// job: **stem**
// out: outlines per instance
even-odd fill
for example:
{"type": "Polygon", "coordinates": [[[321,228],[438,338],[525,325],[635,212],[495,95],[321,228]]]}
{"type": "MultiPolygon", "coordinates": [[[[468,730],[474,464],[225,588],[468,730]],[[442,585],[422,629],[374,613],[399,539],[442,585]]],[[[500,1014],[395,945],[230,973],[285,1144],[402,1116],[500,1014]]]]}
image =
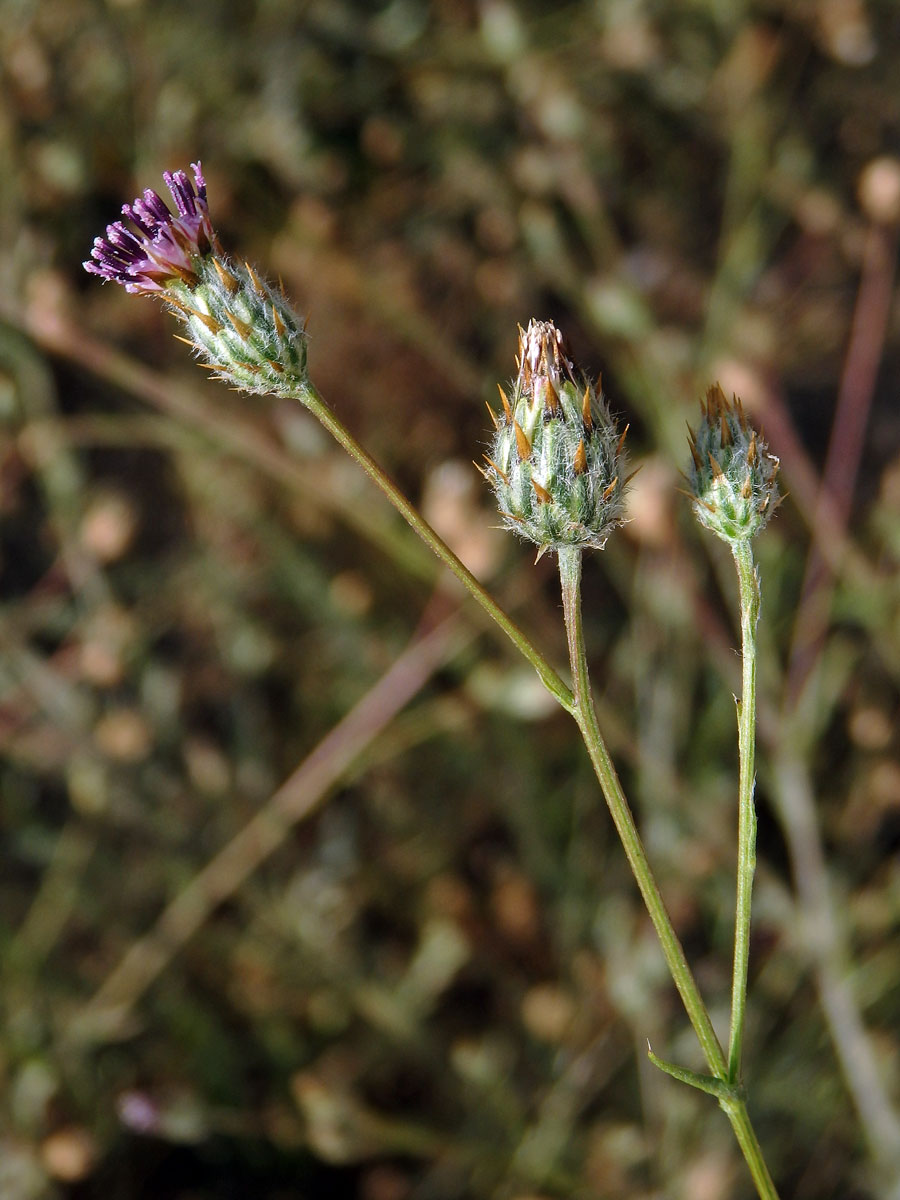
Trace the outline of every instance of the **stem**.
{"type": "Polygon", "coordinates": [[[739,580],[742,640],[742,694],[738,706],[739,761],[739,823],[732,1004],[728,1070],[728,1081],[736,1085],[740,1079],[749,963],[752,889],[756,863],[756,838],[757,822],[754,802],[756,706],[756,629],[760,606],[759,586],[750,540],[743,540],[731,544],[739,580]]]}
{"type": "Polygon", "coordinates": [[[574,696],[547,660],[455,554],[423,518],[378,464],[354,438],[328,407],[312,386],[308,384],[301,399],[303,403],[335,439],[361,467],[423,541],[460,581],[482,608],[500,627],[535,669],[544,685],[566,711],[574,713],[574,696]]]}
{"type": "Polygon", "coordinates": [[[779,1200],[767,1168],[742,1095],[732,1083],[724,1053],[654,877],[631,811],[600,731],[590,685],[583,628],[581,602],[581,549],[567,546],[559,551],[559,566],[565,621],[574,686],[575,704],[574,718],[577,722],[634,876],[659,939],[668,968],[698,1039],[711,1073],[728,1088],[719,1103],[728,1117],[747,1164],[761,1200],[779,1200]]]}
{"type": "Polygon", "coordinates": [[[565,547],[559,551],[559,565],[565,621],[574,686],[576,710],[574,714],[634,876],[660,941],[668,967],[704,1053],[709,1069],[718,1079],[727,1080],[727,1068],[724,1054],[655,880],[631,811],[601,733],[591,692],[583,631],[581,600],[581,549],[576,547],[565,547]]]}
{"type": "Polygon", "coordinates": [[[780,1200],[764,1158],[744,1100],[738,1096],[735,1100],[720,1100],[720,1105],[727,1116],[751,1174],[760,1200],[780,1200]]]}
{"type": "MultiPolygon", "coordinates": [[[[581,552],[577,547],[560,550],[559,558],[566,629],[575,693],[571,693],[550,664],[405,497],[377,463],[338,420],[310,384],[301,401],[360,466],[423,541],[450,570],[532,664],[547,689],[578,724],[627,857],[662,946],[664,957],[713,1075],[727,1087],[731,1082],[723,1051],[654,878],[633,817],[600,731],[590,687],[583,631],[580,592],[581,552]]],[[[779,1200],[741,1095],[736,1089],[725,1091],[719,1102],[729,1119],[762,1200],[779,1200]]]]}

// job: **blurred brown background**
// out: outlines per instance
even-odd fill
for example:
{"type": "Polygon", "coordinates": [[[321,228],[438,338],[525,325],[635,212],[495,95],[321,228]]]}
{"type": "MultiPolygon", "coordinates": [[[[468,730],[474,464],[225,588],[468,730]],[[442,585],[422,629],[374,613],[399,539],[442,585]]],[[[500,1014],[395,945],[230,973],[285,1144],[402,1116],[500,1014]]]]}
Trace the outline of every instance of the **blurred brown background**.
{"type": "Polygon", "coordinates": [[[900,1196],[898,762],[900,434],[896,396],[900,319],[893,292],[900,196],[900,10],[894,0],[612,0],[608,2],[235,0],[0,0],[0,1003],[0,1198],[110,1200],[330,1197],[370,1200],[681,1200],[749,1198],[752,1186],[715,1102],[656,1073],[644,1050],[701,1065],[573,725],[547,701],[530,669],[454,594],[406,529],[300,409],[238,395],[200,376],[167,314],[81,271],[93,238],[142,187],[162,188],[161,172],[202,159],[221,240],[284,286],[310,320],[312,375],[339,415],[404,486],[555,662],[566,658],[554,563],[497,532],[485,487],[470,464],[486,445],[484,403],[513,372],[517,322],[554,318],[625,421],[637,466],[630,523],[586,569],[587,630],[603,722],[674,917],[717,1021],[727,1026],[735,839],[735,584],[726,554],[695,526],[678,487],[698,395],[716,379],[763,424],[791,495],[757,545],[763,579],[759,779],[760,843],[745,1076],[761,1141],[784,1198],[857,1200],[900,1196]]]}

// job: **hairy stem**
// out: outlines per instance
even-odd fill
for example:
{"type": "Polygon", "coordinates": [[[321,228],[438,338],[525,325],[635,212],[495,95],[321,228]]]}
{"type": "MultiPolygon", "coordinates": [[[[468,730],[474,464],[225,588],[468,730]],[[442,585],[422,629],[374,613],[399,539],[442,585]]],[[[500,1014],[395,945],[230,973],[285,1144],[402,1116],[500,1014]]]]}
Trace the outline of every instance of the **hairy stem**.
{"type": "Polygon", "coordinates": [[[736,1085],[740,1080],[749,962],[752,888],[756,863],[756,839],[757,821],[754,801],[756,717],[756,630],[760,605],[759,585],[750,541],[738,541],[732,545],[739,583],[742,641],[742,692],[738,707],[739,759],[739,817],[737,879],[731,1021],[728,1067],[728,1081],[736,1085]]]}

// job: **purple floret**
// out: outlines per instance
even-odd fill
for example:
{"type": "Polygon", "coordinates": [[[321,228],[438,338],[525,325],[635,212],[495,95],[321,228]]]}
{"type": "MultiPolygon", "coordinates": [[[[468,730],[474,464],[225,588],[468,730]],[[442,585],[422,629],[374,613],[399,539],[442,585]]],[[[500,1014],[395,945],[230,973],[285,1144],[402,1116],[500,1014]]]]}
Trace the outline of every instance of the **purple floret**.
{"type": "Polygon", "coordinates": [[[134,229],[119,220],[107,226],[106,237],[95,238],[91,259],[83,264],[86,271],[121,284],[131,293],[150,294],[163,292],[171,280],[178,279],[192,286],[197,283],[196,260],[209,254],[216,245],[216,237],[209,218],[205,183],[199,162],[192,164],[194,182],[182,171],[164,173],[164,178],[175,204],[177,215],[173,214],[156,192],[148,189],[132,203],[123,205],[122,214],[134,229]]]}

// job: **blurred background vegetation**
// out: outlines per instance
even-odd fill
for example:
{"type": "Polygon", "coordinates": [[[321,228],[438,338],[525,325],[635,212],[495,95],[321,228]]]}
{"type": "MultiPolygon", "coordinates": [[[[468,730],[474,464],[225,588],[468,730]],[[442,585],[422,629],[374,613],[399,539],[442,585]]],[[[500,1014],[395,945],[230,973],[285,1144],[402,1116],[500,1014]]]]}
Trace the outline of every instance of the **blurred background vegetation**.
{"type": "Polygon", "coordinates": [[[716,379],[763,424],[791,495],[757,546],[763,572],[759,861],[745,1076],[760,1137],[784,1197],[853,1200],[900,1196],[898,617],[900,312],[892,296],[900,190],[900,10],[894,0],[433,0],[256,0],[0,0],[0,839],[0,1195],[4,1200],[349,1197],[371,1200],[748,1198],[751,1183],[716,1105],[648,1067],[645,1046],[695,1068],[700,1061],[572,722],[552,708],[533,675],[434,568],[407,530],[301,410],[236,394],[200,376],[163,311],[81,272],[92,239],[136,192],[200,157],[222,242],[283,282],[310,321],[312,377],[337,411],[556,662],[566,658],[554,563],[499,533],[476,471],[496,382],[512,376],[517,322],[554,318],[625,420],[637,464],[629,524],[586,569],[587,628],[604,724],[667,899],[717,1021],[727,1023],[735,838],[735,586],[726,551],[697,529],[677,488],[698,395],[716,379]]]}

